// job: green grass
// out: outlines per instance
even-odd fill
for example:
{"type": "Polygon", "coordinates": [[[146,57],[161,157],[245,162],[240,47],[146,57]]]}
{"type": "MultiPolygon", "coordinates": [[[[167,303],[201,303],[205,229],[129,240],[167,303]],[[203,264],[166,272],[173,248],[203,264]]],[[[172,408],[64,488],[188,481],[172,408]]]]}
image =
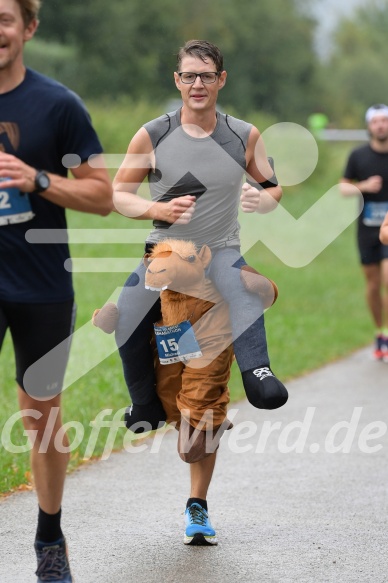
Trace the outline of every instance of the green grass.
{"type": "MultiPolygon", "coordinates": [[[[266,313],[266,327],[272,366],[279,377],[288,380],[344,356],[371,341],[372,327],[364,302],[362,278],[356,254],[353,224],[309,265],[299,269],[287,267],[261,243],[256,244],[246,255],[247,261],[277,282],[280,292],[278,302],[266,313]]],[[[102,350],[109,339],[99,330],[86,327],[95,308],[101,306],[124,281],[125,273],[75,273],[74,278],[78,308],[77,330],[86,330],[83,340],[73,347],[71,368],[85,373],[63,393],[64,421],[80,423],[85,436],[76,450],[72,452],[70,469],[77,467],[83,460],[92,429],[91,424],[98,414],[105,409],[113,410],[106,418],[111,420],[114,413],[128,404],[127,390],[122,377],[120,360],[116,351],[88,371],[88,359],[102,350]]],[[[299,217],[336,182],[341,172],[350,145],[321,145],[320,163],[310,180],[301,186],[285,189],[283,204],[295,217],[299,217]]],[[[0,492],[8,492],[19,487],[23,488],[30,481],[28,453],[11,454],[2,446],[0,450],[0,492]]],[[[0,415],[0,429],[18,409],[14,379],[14,364],[10,338],[8,334],[0,358],[0,377],[2,381],[3,406],[0,415]]],[[[72,245],[72,257],[116,258],[140,257],[143,245],[115,244],[77,244],[72,245]]],[[[117,229],[148,228],[148,223],[134,222],[114,214],[104,218],[78,213],[68,212],[69,228],[117,229]]],[[[230,386],[232,401],[244,397],[238,370],[234,364],[230,386]]],[[[98,458],[104,450],[109,430],[102,427],[96,445],[92,449],[93,456],[98,458]]],[[[20,444],[27,443],[19,420],[12,432],[12,442],[20,444]]],[[[114,442],[114,449],[120,449],[127,433],[120,427],[114,442]]],[[[74,428],[69,430],[70,441],[76,436],[74,428]]]]}

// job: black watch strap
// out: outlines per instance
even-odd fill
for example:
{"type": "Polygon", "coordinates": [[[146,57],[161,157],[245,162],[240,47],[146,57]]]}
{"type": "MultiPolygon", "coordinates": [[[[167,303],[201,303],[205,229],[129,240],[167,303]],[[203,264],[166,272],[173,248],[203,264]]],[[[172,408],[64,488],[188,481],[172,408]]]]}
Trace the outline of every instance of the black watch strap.
{"type": "Polygon", "coordinates": [[[42,170],[38,170],[35,176],[35,192],[39,193],[43,192],[49,188],[50,184],[50,179],[46,172],[42,170]]]}

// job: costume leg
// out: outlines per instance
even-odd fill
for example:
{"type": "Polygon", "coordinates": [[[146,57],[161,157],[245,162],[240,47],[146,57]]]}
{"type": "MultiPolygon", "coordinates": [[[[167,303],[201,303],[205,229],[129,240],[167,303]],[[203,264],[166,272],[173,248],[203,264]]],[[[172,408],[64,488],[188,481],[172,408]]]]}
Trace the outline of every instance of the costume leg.
{"type": "Polygon", "coordinates": [[[240,268],[247,263],[237,250],[232,248],[224,248],[214,253],[208,275],[229,305],[234,350],[237,362],[241,372],[244,386],[249,402],[257,408],[272,409],[280,407],[287,401],[288,395],[286,388],[276,377],[271,370],[267,346],[262,303],[258,295],[248,292],[242,282],[240,276],[240,268]]]}
{"type": "Polygon", "coordinates": [[[132,407],[128,409],[125,417],[126,425],[129,429],[137,423],[135,432],[139,433],[151,429],[155,429],[167,419],[160,401],[156,393],[153,354],[151,339],[153,331],[153,323],[160,319],[160,310],[159,293],[146,290],[144,284],[145,268],[142,262],[138,267],[129,277],[119,297],[118,304],[119,317],[116,329],[116,341],[122,361],[124,376],[132,401],[132,407]]]}
{"type": "MultiPolygon", "coordinates": [[[[214,453],[218,447],[220,438],[224,432],[233,426],[227,418],[227,406],[229,399],[228,383],[233,356],[233,351],[230,345],[209,363],[207,356],[199,359],[195,359],[188,364],[197,366],[186,366],[182,372],[182,388],[175,399],[182,416],[179,430],[178,451],[182,460],[190,464],[195,463],[214,453]]],[[[206,348],[203,349],[206,354],[206,348]]]]}

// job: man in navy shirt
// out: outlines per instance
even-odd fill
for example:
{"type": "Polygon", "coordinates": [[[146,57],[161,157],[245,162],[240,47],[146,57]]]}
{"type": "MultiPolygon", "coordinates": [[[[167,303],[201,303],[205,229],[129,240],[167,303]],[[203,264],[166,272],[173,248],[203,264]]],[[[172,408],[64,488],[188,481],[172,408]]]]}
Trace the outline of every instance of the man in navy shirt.
{"type": "Polygon", "coordinates": [[[383,243],[379,238],[380,229],[388,209],[388,105],[378,104],[370,107],[366,113],[366,121],[370,138],[369,143],[352,151],[348,160],[341,186],[341,190],[344,195],[352,195],[361,191],[363,198],[363,208],[358,220],[357,235],[359,253],[366,284],[366,299],[376,330],[374,357],[378,360],[388,361],[388,245],[383,243]]]}
{"type": "Polygon", "coordinates": [[[24,43],[32,39],[37,29],[40,0],[0,0],[0,343],[0,348],[8,328],[11,332],[16,362],[16,378],[25,429],[37,434],[31,452],[31,463],[39,504],[38,524],[35,545],[38,561],[38,581],[72,582],[72,578],[66,554],[66,546],[60,523],[62,496],[69,454],[58,451],[54,445],[56,435],[61,429],[60,396],[68,355],[68,347],[74,321],[75,307],[71,273],[63,267],[69,256],[66,233],[65,208],[104,215],[108,214],[112,207],[111,185],[108,174],[102,163],[88,164],[89,156],[101,157],[102,149],[85,107],[79,97],[62,85],[25,67],[23,57],[24,43]],[[43,370],[29,368],[56,346],[64,346],[43,370]],[[53,228],[64,233],[63,242],[56,243],[44,238],[53,228]],[[31,243],[30,233],[40,233],[45,243],[31,243]],[[43,447],[42,440],[46,427],[51,440],[43,447]],[[74,180],[67,178],[69,159],[74,180]]]}

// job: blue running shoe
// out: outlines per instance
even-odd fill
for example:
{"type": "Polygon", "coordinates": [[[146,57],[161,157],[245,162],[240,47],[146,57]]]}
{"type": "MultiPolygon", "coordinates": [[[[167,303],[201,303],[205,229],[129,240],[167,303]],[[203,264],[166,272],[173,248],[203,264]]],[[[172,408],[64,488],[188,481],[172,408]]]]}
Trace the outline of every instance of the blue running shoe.
{"type": "Polygon", "coordinates": [[[215,531],[212,526],[209,519],[208,513],[199,503],[193,503],[186,509],[185,514],[186,528],[184,538],[184,544],[191,545],[217,545],[217,540],[215,531]]]}
{"type": "Polygon", "coordinates": [[[38,567],[35,574],[38,576],[37,583],[43,583],[47,582],[56,583],[73,583],[67,553],[67,549],[65,539],[62,539],[52,544],[48,544],[39,541],[35,541],[35,547],[38,563],[38,567]]]}

